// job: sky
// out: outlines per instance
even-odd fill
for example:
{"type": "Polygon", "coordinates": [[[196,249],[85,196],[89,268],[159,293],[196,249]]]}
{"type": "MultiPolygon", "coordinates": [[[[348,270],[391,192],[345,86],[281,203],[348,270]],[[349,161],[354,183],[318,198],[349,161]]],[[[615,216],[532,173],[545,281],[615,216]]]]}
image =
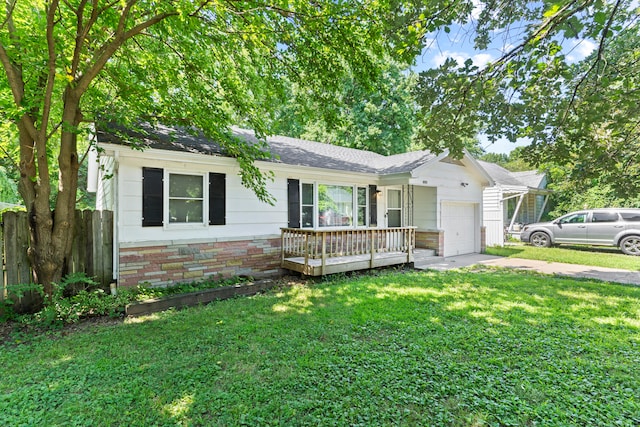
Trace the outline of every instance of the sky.
{"type": "MultiPolygon", "coordinates": [[[[430,34],[425,48],[412,69],[417,72],[432,68],[436,68],[443,64],[447,58],[453,58],[461,65],[468,59],[472,60],[475,65],[482,69],[489,62],[497,59],[505,52],[510,50],[519,40],[513,31],[502,34],[494,34],[494,41],[487,50],[481,51],[474,49],[473,44],[474,33],[471,25],[464,26],[452,25],[449,34],[442,31],[436,34],[430,34]]],[[[590,40],[565,40],[562,44],[568,61],[572,63],[580,61],[590,54],[596,48],[596,44],[590,40]]],[[[481,145],[488,153],[508,153],[518,146],[528,146],[528,140],[519,140],[513,143],[505,139],[499,140],[492,144],[488,142],[486,135],[479,135],[481,145]]],[[[473,11],[474,18],[478,18],[481,10],[477,7],[473,11]]]]}

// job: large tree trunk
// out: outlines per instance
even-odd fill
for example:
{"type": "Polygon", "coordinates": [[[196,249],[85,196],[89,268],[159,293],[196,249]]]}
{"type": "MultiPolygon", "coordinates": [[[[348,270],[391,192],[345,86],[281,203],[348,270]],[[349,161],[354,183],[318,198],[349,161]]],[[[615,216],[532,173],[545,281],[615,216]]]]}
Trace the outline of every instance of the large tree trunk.
{"type": "MultiPolygon", "coordinates": [[[[38,167],[37,178],[34,185],[35,167],[29,169],[28,162],[24,163],[24,172],[21,178],[21,192],[25,200],[29,214],[30,239],[29,256],[34,272],[34,280],[43,286],[45,294],[50,298],[54,289],[54,284],[59,282],[66,270],[71,256],[74,231],[76,195],[79,164],[77,152],[77,127],[82,117],[78,108],[79,102],[69,91],[65,95],[63,122],[60,133],[59,178],[54,211],[50,207],[50,180],[47,166],[46,141],[37,141],[33,144],[38,167]]],[[[29,140],[28,134],[23,137],[21,129],[21,139],[29,140]]]]}

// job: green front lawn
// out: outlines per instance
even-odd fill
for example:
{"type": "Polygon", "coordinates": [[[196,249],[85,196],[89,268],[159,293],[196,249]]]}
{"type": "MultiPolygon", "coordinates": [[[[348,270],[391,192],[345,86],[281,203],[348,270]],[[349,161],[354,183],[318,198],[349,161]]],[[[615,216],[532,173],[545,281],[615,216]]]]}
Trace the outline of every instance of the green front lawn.
{"type": "Polygon", "coordinates": [[[622,269],[634,271],[640,271],[640,257],[625,255],[620,252],[619,249],[611,247],[594,247],[575,245],[565,245],[547,248],[541,248],[523,244],[513,244],[503,247],[490,247],[486,249],[486,254],[509,257],[575,264],[622,269]]]}
{"type": "Polygon", "coordinates": [[[0,349],[0,425],[224,425],[408,425],[460,426],[479,425],[515,425],[638,426],[640,422],[640,288],[636,287],[507,271],[483,272],[414,272],[343,278],[310,286],[295,285],[254,297],[229,300],[179,312],[171,311],[110,326],[96,326],[65,335],[36,338],[20,345],[13,340],[0,349]]]}

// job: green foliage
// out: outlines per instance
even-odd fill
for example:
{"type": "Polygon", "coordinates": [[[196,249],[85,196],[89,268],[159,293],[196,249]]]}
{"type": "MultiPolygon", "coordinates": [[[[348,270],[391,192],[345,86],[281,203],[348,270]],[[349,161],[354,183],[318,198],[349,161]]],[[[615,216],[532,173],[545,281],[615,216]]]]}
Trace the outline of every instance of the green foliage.
{"type": "Polygon", "coordinates": [[[0,202],[4,202],[14,204],[19,204],[20,202],[19,194],[18,194],[16,181],[13,178],[8,172],[6,168],[0,165],[0,202]]]}
{"type": "Polygon", "coordinates": [[[523,1],[505,3],[483,2],[480,15],[475,23],[477,47],[485,48],[493,41],[504,44],[504,55],[480,70],[469,61],[462,67],[451,59],[436,70],[428,70],[421,74],[418,86],[418,98],[422,126],[417,138],[422,145],[437,151],[448,147],[455,153],[460,153],[466,139],[482,131],[492,140],[502,137],[514,141],[518,138],[529,138],[532,145],[523,152],[523,159],[535,167],[551,164],[567,169],[566,179],[577,186],[597,179],[599,185],[608,185],[618,198],[635,197],[640,191],[640,128],[637,121],[640,105],[639,77],[640,33],[638,25],[638,5],[630,0],[614,2],[546,2],[535,4],[523,1]],[[593,43],[597,47],[590,56],[575,65],[568,53],[572,44],[593,43]],[[558,45],[561,39],[565,46],[558,45]]]}
{"type": "Polygon", "coordinates": [[[233,299],[186,310],[161,313],[110,327],[94,327],[58,337],[3,347],[0,356],[3,378],[0,384],[0,425],[59,425],[71,420],[81,425],[416,425],[526,425],[637,426],[640,407],[635,391],[640,388],[638,336],[639,288],[584,280],[556,279],[529,273],[495,270],[481,272],[409,273],[344,278],[312,286],[293,285],[252,298],[233,299]]]}
{"type": "Polygon", "coordinates": [[[485,153],[479,156],[480,159],[489,162],[497,164],[512,172],[535,170],[536,169],[523,158],[523,153],[526,147],[517,147],[508,154],[502,153],[485,153]]]}
{"type": "Polygon", "coordinates": [[[253,279],[249,277],[234,277],[226,279],[210,279],[201,281],[181,283],[172,286],[162,287],[153,287],[145,285],[140,285],[134,288],[118,288],[116,295],[112,295],[99,287],[98,283],[92,278],[83,273],[73,273],[64,277],[55,287],[51,299],[46,299],[43,308],[35,314],[19,315],[13,310],[13,301],[22,297],[28,292],[34,291],[44,296],[42,286],[37,284],[21,285],[13,285],[8,288],[10,298],[0,301],[0,321],[17,321],[22,324],[39,328],[58,328],[91,317],[107,316],[112,317],[119,317],[123,315],[127,304],[152,298],[160,298],[166,296],[245,283],[253,279]]]}
{"type": "MultiPolygon", "coordinates": [[[[83,158],[80,140],[89,138],[89,121],[101,129],[112,123],[135,129],[143,122],[182,126],[217,141],[228,154],[238,159],[242,183],[264,202],[274,202],[266,187],[271,175],[261,172],[253,161],[269,157],[265,140],[289,84],[296,84],[312,97],[331,99],[327,89],[349,78],[363,85],[374,83],[382,71],[381,58],[391,58],[408,64],[419,49],[419,36],[407,27],[414,10],[391,0],[368,2],[333,1],[213,2],[206,0],[149,1],[133,0],[123,2],[14,0],[3,9],[0,31],[0,121],[11,125],[14,138],[8,140],[19,161],[19,191],[28,210],[33,213],[31,226],[33,267],[49,298],[52,293],[52,283],[59,280],[69,251],[77,199],[79,162],[83,158]],[[252,128],[261,142],[247,145],[231,135],[230,127],[238,124],[252,128]],[[48,223],[53,210],[53,224],[48,223]]],[[[320,108],[332,108],[329,102],[320,104],[320,108]]]]}
{"type": "MultiPolygon", "coordinates": [[[[584,209],[614,207],[640,207],[640,195],[623,193],[618,190],[619,185],[614,186],[605,179],[595,178],[591,179],[575,180],[571,178],[572,170],[568,168],[548,163],[544,166],[547,171],[548,183],[548,188],[554,191],[550,198],[548,218],[555,218],[569,212],[584,209]]],[[[626,177],[621,176],[620,180],[625,181],[626,177]]]]}
{"type": "Polygon", "coordinates": [[[208,289],[213,289],[228,286],[237,285],[249,282],[253,280],[251,277],[242,277],[238,276],[229,278],[209,279],[200,281],[180,283],[171,286],[161,287],[154,287],[143,284],[136,287],[134,292],[136,301],[142,301],[142,300],[192,292],[208,289]]]}
{"type": "Polygon", "coordinates": [[[293,85],[276,118],[274,132],[284,135],[307,139],[376,152],[385,155],[408,152],[416,126],[415,118],[416,106],[412,96],[412,91],[416,81],[416,75],[403,72],[402,67],[386,57],[379,65],[382,71],[376,81],[366,84],[359,82],[351,76],[334,85],[335,89],[325,88],[331,99],[310,97],[308,93],[298,85],[293,85]],[[326,102],[331,102],[331,108],[327,108],[326,102]]]}

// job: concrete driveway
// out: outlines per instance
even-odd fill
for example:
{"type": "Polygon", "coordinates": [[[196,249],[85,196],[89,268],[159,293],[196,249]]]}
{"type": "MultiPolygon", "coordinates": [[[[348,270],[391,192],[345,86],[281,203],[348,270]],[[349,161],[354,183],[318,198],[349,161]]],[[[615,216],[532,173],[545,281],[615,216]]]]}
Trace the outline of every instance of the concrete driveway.
{"type": "Polygon", "coordinates": [[[533,271],[548,274],[579,278],[585,278],[640,286],[640,272],[618,269],[561,263],[514,258],[509,258],[476,253],[451,257],[434,257],[429,260],[420,261],[415,263],[415,268],[423,270],[437,270],[442,271],[470,266],[475,264],[502,267],[533,271]]]}

